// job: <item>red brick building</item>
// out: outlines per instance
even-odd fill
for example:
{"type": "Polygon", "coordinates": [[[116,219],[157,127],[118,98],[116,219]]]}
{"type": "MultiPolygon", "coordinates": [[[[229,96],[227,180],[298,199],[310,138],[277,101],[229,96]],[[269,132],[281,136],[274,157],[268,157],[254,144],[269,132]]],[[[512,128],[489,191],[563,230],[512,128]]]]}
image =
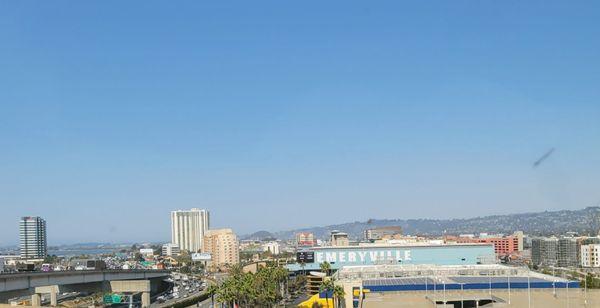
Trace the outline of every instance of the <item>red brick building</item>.
{"type": "Polygon", "coordinates": [[[491,243],[494,245],[495,253],[499,256],[511,255],[522,251],[523,239],[522,233],[516,232],[515,234],[508,236],[491,236],[479,237],[445,236],[445,242],[468,243],[491,243]]]}

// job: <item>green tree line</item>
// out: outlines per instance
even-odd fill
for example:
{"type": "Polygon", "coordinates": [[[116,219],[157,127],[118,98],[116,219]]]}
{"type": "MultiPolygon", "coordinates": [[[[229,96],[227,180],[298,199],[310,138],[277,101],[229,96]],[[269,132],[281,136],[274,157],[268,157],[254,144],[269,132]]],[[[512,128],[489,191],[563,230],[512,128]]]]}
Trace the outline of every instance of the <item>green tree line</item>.
{"type": "Polygon", "coordinates": [[[288,274],[287,270],[281,267],[273,265],[269,265],[265,267],[260,267],[256,273],[248,272],[244,273],[240,265],[235,265],[229,268],[229,275],[219,286],[210,286],[207,290],[212,299],[231,307],[261,307],[271,307],[287,296],[287,282],[288,274]]]}

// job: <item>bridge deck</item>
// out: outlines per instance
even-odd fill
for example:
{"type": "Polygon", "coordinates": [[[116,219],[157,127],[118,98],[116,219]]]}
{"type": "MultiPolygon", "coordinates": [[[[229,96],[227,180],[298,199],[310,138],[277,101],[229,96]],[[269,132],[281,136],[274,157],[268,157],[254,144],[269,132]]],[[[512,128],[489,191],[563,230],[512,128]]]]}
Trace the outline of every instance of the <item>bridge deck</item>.
{"type": "Polygon", "coordinates": [[[148,279],[164,277],[168,276],[171,271],[165,270],[85,270],[83,271],[65,271],[43,272],[26,272],[20,273],[0,274],[0,292],[19,290],[51,285],[62,285],[88,283],[95,282],[119,280],[125,280],[148,279]]]}

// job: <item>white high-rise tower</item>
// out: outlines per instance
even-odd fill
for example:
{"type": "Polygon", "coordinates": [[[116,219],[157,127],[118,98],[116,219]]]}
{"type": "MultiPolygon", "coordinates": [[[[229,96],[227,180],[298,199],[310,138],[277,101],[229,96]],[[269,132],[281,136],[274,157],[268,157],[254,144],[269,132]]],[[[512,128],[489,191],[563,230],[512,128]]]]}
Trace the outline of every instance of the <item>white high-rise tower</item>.
{"type": "Polygon", "coordinates": [[[209,214],[208,210],[194,208],[190,210],[179,210],[171,212],[172,243],[177,244],[182,250],[186,250],[191,253],[201,251],[204,236],[209,227],[209,214]]]}

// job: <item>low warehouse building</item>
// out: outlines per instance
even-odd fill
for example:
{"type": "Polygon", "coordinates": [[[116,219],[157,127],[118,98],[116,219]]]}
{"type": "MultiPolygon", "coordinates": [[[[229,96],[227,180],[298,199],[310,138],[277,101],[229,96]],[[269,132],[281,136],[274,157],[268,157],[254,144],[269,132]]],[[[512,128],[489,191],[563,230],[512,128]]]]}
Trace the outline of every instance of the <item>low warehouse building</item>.
{"type": "MultiPolygon", "coordinates": [[[[600,293],[595,290],[591,291],[581,287],[579,281],[571,281],[563,278],[546,275],[531,271],[527,268],[510,267],[497,264],[484,265],[384,265],[344,266],[333,276],[335,284],[343,286],[345,293],[344,301],[346,307],[483,307],[494,305],[504,307],[566,307],[570,305],[574,307],[600,307],[600,293]]],[[[331,297],[333,294],[321,294],[322,297],[331,297]]]]}

